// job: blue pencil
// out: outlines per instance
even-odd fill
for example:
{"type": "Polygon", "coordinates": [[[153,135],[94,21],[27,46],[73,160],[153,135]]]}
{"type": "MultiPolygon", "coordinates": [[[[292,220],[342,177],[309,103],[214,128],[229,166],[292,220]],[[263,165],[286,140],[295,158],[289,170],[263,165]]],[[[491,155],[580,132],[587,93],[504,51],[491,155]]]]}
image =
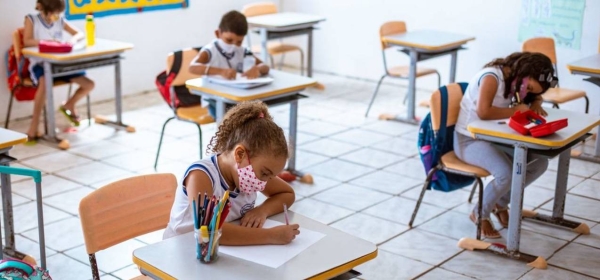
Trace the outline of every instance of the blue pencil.
{"type": "Polygon", "coordinates": [[[217,214],[219,211],[219,203],[217,203],[215,207],[215,209],[213,213],[209,228],[210,234],[208,252],[205,261],[210,261],[211,254],[212,250],[215,232],[218,229],[215,229],[216,220],[217,214]]]}
{"type": "Polygon", "coordinates": [[[192,208],[194,220],[194,223],[195,229],[199,229],[198,222],[198,215],[196,205],[196,201],[194,200],[193,199],[192,204],[193,208],[192,208]]]}

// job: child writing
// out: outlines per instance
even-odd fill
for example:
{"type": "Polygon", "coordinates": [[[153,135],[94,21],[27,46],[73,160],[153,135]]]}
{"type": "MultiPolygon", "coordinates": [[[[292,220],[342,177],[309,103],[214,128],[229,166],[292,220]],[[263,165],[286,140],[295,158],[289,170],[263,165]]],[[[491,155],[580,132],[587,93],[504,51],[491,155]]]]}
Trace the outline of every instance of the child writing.
{"type": "MultiPolygon", "coordinates": [[[[194,59],[190,66],[190,72],[199,75],[217,75],[229,80],[236,79],[237,73],[241,73],[241,75],[250,79],[258,78],[259,76],[268,74],[269,68],[249,50],[241,46],[244,39],[248,31],[248,24],[245,16],[239,12],[235,11],[231,11],[222,16],[218,29],[215,32],[216,39],[202,48],[198,55],[194,59]]],[[[215,118],[215,104],[213,100],[207,100],[209,103],[209,112],[215,118]]]]}
{"type": "MultiPolygon", "coordinates": [[[[64,30],[72,36],[68,42],[74,44],[85,38],[83,33],[78,30],[64,19],[61,14],[65,9],[65,0],[37,0],[36,8],[40,12],[36,14],[30,14],[25,17],[23,39],[24,47],[38,46],[41,40],[64,42],[63,35],[64,30]]],[[[51,81],[45,81],[44,76],[44,70],[40,59],[30,58],[30,67],[31,79],[37,86],[37,90],[34,101],[34,109],[31,123],[27,133],[30,142],[35,142],[38,135],[38,126],[41,112],[45,104],[45,86],[46,82],[54,83],[51,81]]],[[[94,83],[89,78],[85,77],[85,73],[78,73],[53,79],[79,84],[79,86],[74,95],[61,106],[60,110],[74,126],[79,126],[79,118],[75,110],[75,106],[78,101],[89,93],[94,87],[94,83]]]]}
{"type": "MultiPolygon", "coordinates": [[[[549,58],[541,53],[514,53],[505,58],[496,59],[489,63],[478,73],[470,81],[462,100],[458,120],[455,127],[454,144],[454,150],[459,158],[469,164],[482,167],[492,174],[494,179],[485,186],[482,204],[482,235],[486,238],[501,238],[490,219],[490,214],[495,214],[502,227],[508,227],[508,205],[510,201],[510,192],[512,177],[512,155],[502,151],[489,142],[473,139],[467,129],[468,124],[477,120],[489,120],[506,119],[510,117],[517,111],[524,111],[531,110],[543,116],[547,115],[542,106],[542,93],[554,86],[557,80],[554,76],[554,68],[549,58]]],[[[529,155],[526,170],[526,185],[530,184],[542,175],[548,167],[548,160],[534,155],[529,155]]],[[[474,222],[477,220],[475,207],[469,218],[474,222]]]]}
{"type": "Polygon", "coordinates": [[[241,219],[240,225],[227,223],[223,225],[220,243],[224,245],[241,245],[286,244],[292,241],[299,232],[299,226],[295,224],[263,229],[262,227],[267,217],[282,212],[284,203],[289,207],[295,200],[294,189],[275,175],[283,170],[288,156],[288,149],[283,130],[274,123],[265,104],[259,101],[252,101],[238,104],[228,111],[216,134],[212,139],[209,147],[215,155],[192,164],[185,172],[181,187],[176,190],[175,201],[171,211],[170,220],[164,234],[163,239],[192,231],[194,225],[191,203],[198,193],[223,197],[225,191],[229,190],[231,207],[226,222],[241,219]],[[254,207],[258,190],[269,198],[258,207],[254,207]]]}

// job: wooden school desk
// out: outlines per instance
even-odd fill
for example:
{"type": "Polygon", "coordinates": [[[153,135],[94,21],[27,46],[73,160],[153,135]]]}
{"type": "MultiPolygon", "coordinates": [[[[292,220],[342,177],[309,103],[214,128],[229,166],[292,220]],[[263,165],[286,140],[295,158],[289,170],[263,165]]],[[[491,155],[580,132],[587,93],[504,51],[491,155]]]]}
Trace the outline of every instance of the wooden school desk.
{"type": "Polygon", "coordinates": [[[273,105],[290,104],[289,127],[289,134],[290,156],[288,161],[287,170],[302,177],[305,175],[295,170],[297,127],[298,100],[308,97],[299,93],[307,88],[316,84],[313,79],[297,75],[275,70],[270,70],[269,76],[275,80],[270,84],[250,89],[241,89],[213,83],[204,78],[199,78],[188,80],[186,85],[192,94],[200,95],[206,98],[210,98],[216,100],[216,119],[217,123],[221,122],[225,114],[225,104],[236,104],[240,102],[252,100],[262,100],[268,105],[273,105]]]}
{"type": "MultiPolygon", "coordinates": [[[[133,262],[138,265],[143,273],[155,279],[177,279],[181,280],[192,279],[258,279],[262,280],[271,279],[283,280],[288,279],[328,279],[349,272],[354,267],[373,259],[377,256],[377,247],[372,243],[330,227],[289,210],[290,223],[299,223],[301,233],[303,228],[308,229],[326,234],[326,236],[287,262],[276,269],[220,253],[219,258],[215,263],[203,264],[196,258],[194,232],[167,239],[160,242],[137,249],[133,253],[133,262]]],[[[269,218],[281,222],[285,222],[283,213],[269,218]]]]}
{"type": "MultiPolygon", "coordinates": [[[[3,223],[5,243],[0,254],[0,258],[4,254],[17,259],[23,259],[29,256],[16,250],[15,239],[13,215],[12,198],[12,189],[10,176],[9,174],[0,172],[0,184],[2,187],[2,197],[3,223]]],[[[27,135],[22,133],[0,128],[0,166],[9,166],[11,161],[15,161],[17,160],[9,155],[9,151],[15,146],[27,142],[27,135]]],[[[41,200],[37,199],[38,213],[38,220],[40,219],[39,212],[41,209],[41,200]]],[[[45,265],[45,260],[44,256],[41,256],[43,265],[45,265]]],[[[0,239],[0,245],[3,243],[0,239]]],[[[43,233],[43,228],[40,229],[43,233]]]]}
{"type": "MultiPolygon", "coordinates": [[[[568,64],[567,67],[573,75],[574,74],[586,76],[588,77],[583,79],[599,87],[600,87],[600,53],[595,55],[588,57],[582,59],[568,64]]],[[[600,127],[598,127],[597,131],[594,154],[592,155],[587,154],[583,153],[580,155],[575,156],[575,158],[600,163],[600,127]]]]}
{"type": "Polygon", "coordinates": [[[400,47],[403,52],[407,53],[410,57],[410,64],[409,77],[407,114],[405,118],[394,114],[383,114],[378,117],[381,119],[390,120],[394,120],[417,125],[420,121],[415,118],[416,77],[417,62],[444,55],[451,55],[450,78],[448,83],[453,83],[455,79],[457,60],[457,54],[459,50],[463,49],[463,45],[470,41],[475,40],[475,38],[469,36],[439,31],[427,30],[417,30],[395,35],[386,36],[381,39],[386,43],[400,47]]]}
{"type": "Polygon", "coordinates": [[[569,125],[556,133],[542,138],[534,138],[530,136],[523,136],[515,131],[506,124],[496,120],[484,121],[480,120],[469,124],[468,129],[472,134],[474,138],[491,142],[506,151],[513,154],[513,169],[510,206],[510,216],[506,248],[494,244],[469,238],[464,238],[459,241],[459,247],[471,250],[487,250],[506,257],[526,262],[531,266],[537,268],[546,268],[547,264],[544,258],[530,255],[519,251],[520,241],[521,220],[512,217],[521,217],[565,228],[581,234],[589,234],[589,227],[584,223],[580,223],[564,219],[564,209],[567,190],[567,181],[569,172],[570,148],[591,135],[587,131],[600,124],[600,116],[586,114],[564,110],[552,109],[546,109],[548,113],[547,121],[569,118],[569,125]],[[535,154],[550,158],[559,156],[553,211],[552,216],[543,215],[529,210],[522,210],[527,158],[530,154],[535,154]]]}
{"type": "MultiPolygon", "coordinates": [[[[33,58],[43,59],[44,76],[49,82],[54,78],[64,76],[81,72],[87,69],[113,65],[115,66],[115,93],[116,115],[117,120],[114,122],[101,117],[96,117],[96,122],[113,125],[116,127],[124,128],[129,132],[134,132],[135,128],[125,125],[122,121],[122,96],[120,59],[122,59],[121,54],[126,51],[133,48],[132,44],[102,39],[96,39],[96,44],[92,47],[88,48],[76,49],[69,53],[40,53],[37,47],[29,47],[23,49],[23,55],[29,58],[33,58]]],[[[56,130],[53,89],[53,83],[46,83],[46,107],[47,129],[45,139],[53,143],[57,143],[59,148],[64,149],[68,149],[70,145],[67,140],[59,139],[56,135],[56,130]]]]}
{"type": "Polygon", "coordinates": [[[307,48],[307,73],[308,77],[312,77],[312,61],[313,37],[312,33],[315,25],[326,19],[323,17],[298,13],[275,13],[271,14],[249,17],[247,18],[248,24],[250,28],[258,28],[261,39],[261,51],[262,61],[266,62],[268,57],[267,46],[267,41],[269,40],[302,35],[307,35],[308,39],[307,48]]]}

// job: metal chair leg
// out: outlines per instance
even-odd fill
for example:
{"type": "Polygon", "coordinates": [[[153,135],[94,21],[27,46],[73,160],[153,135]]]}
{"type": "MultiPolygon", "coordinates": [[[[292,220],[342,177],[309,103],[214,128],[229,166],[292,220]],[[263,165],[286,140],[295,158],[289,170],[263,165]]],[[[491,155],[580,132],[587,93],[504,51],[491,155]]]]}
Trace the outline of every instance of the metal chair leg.
{"type": "Polygon", "coordinates": [[[302,49],[299,49],[300,55],[300,68],[301,76],[305,75],[304,74],[304,53],[302,49]]]}
{"type": "Polygon", "coordinates": [[[470,195],[468,199],[468,203],[471,203],[476,189],[478,185],[477,186],[478,182],[479,181],[475,181],[473,185],[472,190],[471,189],[470,195]]]}
{"type": "Polygon", "coordinates": [[[88,122],[88,126],[91,126],[91,100],[89,94],[86,96],[87,108],[87,114],[88,122]]]}
{"type": "Polygon", "coordinates": [[[478,210],[477,229],[477,240],[481,240],[481,236],[482,216],[482,212],[483,192],[483,184],[481,178],[476,178],[477,182],[479,186],[479,195],[478,210]]]}
{"type": "Polygon", "coordinates": [[[89,254],[89,259],[92,272],[92,279],[95,280],[100,280],[100,278],[97,263],[95,256],[95,254],[89,254]]]}
{"type": "Polygon", "coordinates": [[[436,71],[436,72],[438,79],[438,90],[441,86],[441,77],[440,73],[436,71]]]}
{"type": "Polygon", "coordinates": [[[383,74],[385,75],[382,75],[377,84],[376,88],[370,101],[369,105],[365,114],[365,117],[367,117],[371,108],[372,105],[375,99],[381,84],[384,79],[387,75],[388,74],[383,74]]]}
{"type": "Polygon", "coordinates": [[[160,152],[163,139],[164,135],[164,131],[166,127],[166,125],[172,120],[176,118],[174,117],[170,117],[172,118],[167,119],[163,125],[161,132],[158,148],[156,155],[154,166],[155,171],[156,169],[158,160],[160,152]]]}
{"type": "Polygon", "coordinates": [[[281,70],[282,69],[285,57],[285,53],[284,51],[281,55],[280,62],[279,61],[279,66],[278,70],[281,70]]]}
{"type": "Polygon", "coordinates": [[[11,91],[8,107],[7,114],[4,128],[8,129],[10,118],[11,111],[14,97],[13,93],[11,91]]]}
{"type": "Polygon", "coordinates": [[[585,109],[585,113],[588,114],[589,108],[589,98],[586,96],[588,95],[584,96],[586,104],[585,109]]]}
{"type": "Polygon", "coordinates": [[[270,61],[271,67],[271,69],[275,69],[275,67],[273,55],[269,54],[270,61]]]}
{"type": "Polygon", "coordinates": [[[199,148],[200,158],[201,160],[203,156],[202,149],[203,146],[202,141],[203,143],[202,137],[202,133],[201,126],[198,124],[196,124],[199,131],[199,148]]]}
{"type": "Polygon", "coordinates": [[[431,182],[432,178],[436,171],[440,170],[439,169],[438,167],[435,167],[430,170],[428,174],[425,182],[423,186],[418,200],[416,204],[410,220],[409,223],[409,227],[413,228],[412,227],[413,223],[416,217],[416,215],[420,207],[420,205],[424,196],[424,194],[431,182]]]}

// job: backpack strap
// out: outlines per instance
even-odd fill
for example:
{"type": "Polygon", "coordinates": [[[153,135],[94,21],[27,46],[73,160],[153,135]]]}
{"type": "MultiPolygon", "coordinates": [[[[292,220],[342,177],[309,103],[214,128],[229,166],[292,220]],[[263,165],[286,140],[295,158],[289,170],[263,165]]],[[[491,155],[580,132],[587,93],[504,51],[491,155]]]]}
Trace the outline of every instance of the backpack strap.
{"type": "Polygon", "coordinates": [[[177,50],[179,51],[174,52],[174,58],[173,62],[169,71],[169,75],[174,74],[174,76],[177,76],[181,68],[182,64],[183,56],[183,51],[181,50],[177,50]]]}
{"type": "Polygon", "coordinates": [[[442,155],[442,150],[446,141],[446,137],[447,111],[448,111],[447,104],[447,86],[443,86],[439,88],[440,92],[441,102],[440,104],[441,108],[440,122],[439,123],[440,127],[435,135],[435,147],[433,157],[433,166],[437,165],[442,155]]]}

